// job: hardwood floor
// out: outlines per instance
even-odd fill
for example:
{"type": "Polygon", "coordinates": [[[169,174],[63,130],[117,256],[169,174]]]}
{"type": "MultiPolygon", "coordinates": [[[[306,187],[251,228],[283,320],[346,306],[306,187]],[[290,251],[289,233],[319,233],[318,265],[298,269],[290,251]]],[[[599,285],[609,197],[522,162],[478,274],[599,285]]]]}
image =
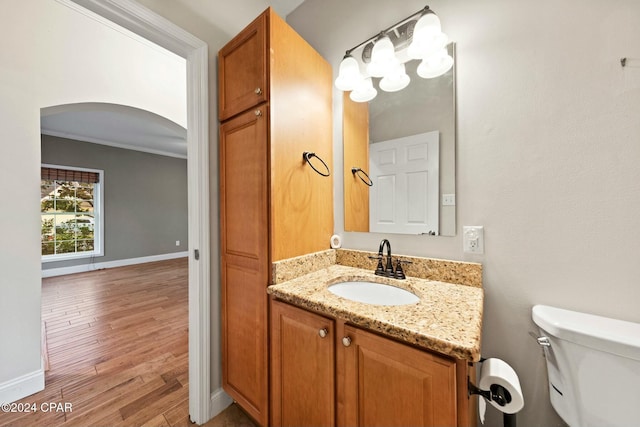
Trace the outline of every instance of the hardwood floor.
{"type": "MultiPolygon", "coordinates": [[[[193,426],[188,417],[188,273],[187,258],[172,260],[43,279],[42,294],[42,317],[46,332],[45,340],[49,368],[46,372],[46,389],[19,402],[20,406],[27,403],[32,412],[14,413],[0,413],[0,426],[193,426]]],[[[208,423],[207,427],[218,426],[253,425],[242,413],[237,418],[233,404],[228,410],[208,423]]]]}
{"type": "Polygon", "coordinates": [[[206,423],[203,427],[258,427],[240,408],[235,402],[210,421],[206,423]]]}

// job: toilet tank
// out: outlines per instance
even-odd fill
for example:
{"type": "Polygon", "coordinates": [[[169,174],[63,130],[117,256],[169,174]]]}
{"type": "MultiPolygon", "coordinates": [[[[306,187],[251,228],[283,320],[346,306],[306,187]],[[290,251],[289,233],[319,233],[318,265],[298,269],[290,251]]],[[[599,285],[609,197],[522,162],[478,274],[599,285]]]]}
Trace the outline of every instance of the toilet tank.
{"type": "Polygon", "coordinates": [[[544,347],[549,384],[550,399],[553,407],[568,425],[572,427],[607,426],[626,427],[640,424],[640,324],[583,313],[542,305],[535,305],[532,310],[532,317],[542,335],[548,337],[550,345],[544,347]]]}

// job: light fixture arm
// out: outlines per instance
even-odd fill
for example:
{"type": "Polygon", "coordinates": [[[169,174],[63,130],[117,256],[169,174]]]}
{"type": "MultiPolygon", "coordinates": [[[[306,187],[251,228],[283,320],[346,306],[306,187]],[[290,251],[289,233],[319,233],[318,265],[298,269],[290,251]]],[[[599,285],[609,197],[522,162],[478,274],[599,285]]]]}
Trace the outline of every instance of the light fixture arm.
{"type": "Polygon", "coordinates": [[[424,15],[428,13],[434,13],[427,4],[425,7],[392,25],[373,36],[360,43],[352,48],[346,51],[345,56],[350,56],[352,52],[369,43],[382,37],[392,30],[407,22],[415,17],[424,15]]]}

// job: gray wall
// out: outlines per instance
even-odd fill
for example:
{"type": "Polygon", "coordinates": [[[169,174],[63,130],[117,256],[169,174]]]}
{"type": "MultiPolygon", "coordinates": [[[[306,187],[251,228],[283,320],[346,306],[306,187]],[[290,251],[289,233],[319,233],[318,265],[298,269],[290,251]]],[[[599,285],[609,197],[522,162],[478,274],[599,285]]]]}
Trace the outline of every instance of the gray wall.
{"type": "MultiPolygon", "coordinates": [[[[389,238],[395,253],[482,262],[485,296],[482,347],[484,357],[500,357],[512,365],[520,377],[526,404],[517,421],[521,427],[563,425],[549,403],[545,365],[540,348],[527,333],[534,329],[530,307],[542,303],[640,323],[640,289],[637,270],[640,236],[637,220],[640,209],[640,75],[637,59],[622,69],[620,57],[639,58],[640,1],[617,0],[604,4],[589,0],[542,1],[504,0],[460,1],[431,0],[428,5],[441,17],[443,29],[456,44],[458,127],[457,173],[457,235],[453,237],[424,237],[344,232],[342,219],[341,160],[341,93],[334,91],[335,224],[346,248],[375,250],[383,237],[389,238]],[[462,253],[462,225],[485,225],[485,255],[471,255],[462,253]]],[[[344,51],[425,6],[423,0],[307,0],[287,18],[290,24],[333,65],[335,75],[344,51]]],[[[503,425],[500,413],[490,407],[487,425],[503,425]]]]}
{"type": "Polygon", "coordinates": [[[100,169],[104,170],[103,192],[104,196],[103,214],[104,218],[104,256],[64,261],[42,263],[42,269],[47,269],[157,255],[186,251],[188,247],[187,176],[187,160],[129,150],[46,135],[42,135],[42,163],[100,169]],[[178,239],[181,246],[174,245],[178,239]]]}

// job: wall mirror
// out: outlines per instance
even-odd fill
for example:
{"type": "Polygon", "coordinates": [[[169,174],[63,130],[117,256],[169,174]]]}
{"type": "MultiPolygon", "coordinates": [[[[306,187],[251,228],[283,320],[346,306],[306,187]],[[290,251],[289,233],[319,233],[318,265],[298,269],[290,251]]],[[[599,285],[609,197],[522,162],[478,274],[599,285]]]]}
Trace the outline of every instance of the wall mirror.
{"type": "MultiPolygon", "coordinates": [[[[407,74],[412,78],[409,86],[397,92],[378,91],[378,95],[371,101],[359,103],[351,100],[346,91],[343,98],[344,201],[345,231],[454,236],[456,231],[455,216],[456,107],[455,102],[455,66],[439,77],[424,79],[415,74],[419,61],[415,60],[406,63],[407,74]]],[[[455,60],[455,45],[449,42],[446,49],[455,60]]]]}

